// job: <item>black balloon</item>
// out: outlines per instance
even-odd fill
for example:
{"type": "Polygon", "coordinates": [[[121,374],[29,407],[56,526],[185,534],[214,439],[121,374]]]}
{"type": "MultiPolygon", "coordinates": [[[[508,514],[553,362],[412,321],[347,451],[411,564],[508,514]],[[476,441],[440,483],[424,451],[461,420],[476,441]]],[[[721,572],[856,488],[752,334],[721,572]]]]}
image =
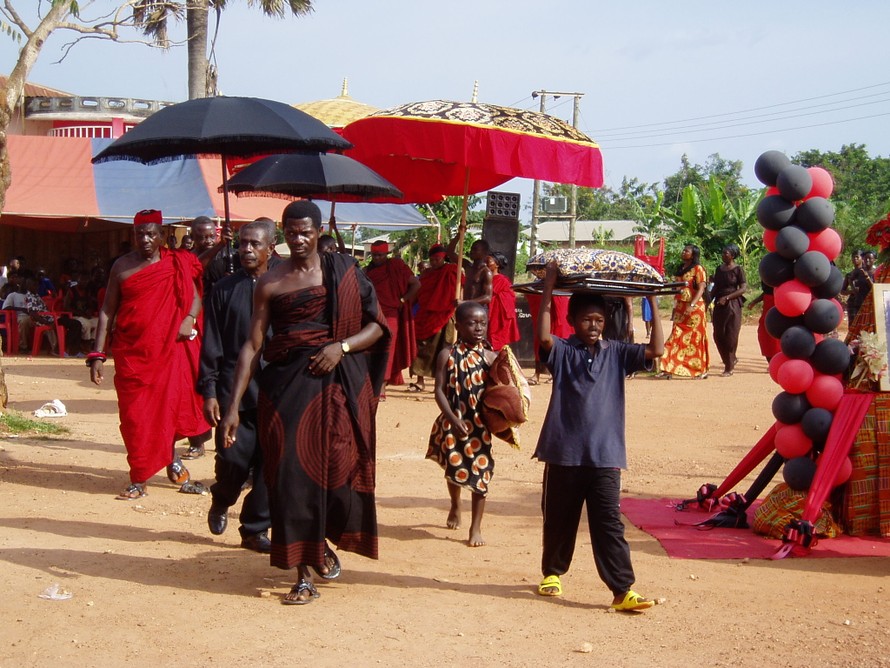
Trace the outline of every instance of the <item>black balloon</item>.
{"type": "Polygon", "coordinates": [[[826,199],[821,197],[813,197],[800,204],[795,211],[793,223],[807,232],[818,232],[831,226],[835,213],[833,205],[826,199]]]}
{"type": "Polygon", "coordinates": [[[759,267],[759,271],[760,277],[763,283],[774,288],[795,277],[794,270],[794,262],[781,256],[777,252],[772,252],[765,255],[761,260],[759,267]]]}
{"type": "Polygon", "coordinates": [[[790,488],[799,492],[804,492],[808,491],[816,471],[816,465],[814,461],[808,457],[797,457],[787,461],[783,468],[783,478],[790,488]]]}
{"type": "Polygon", "coordinates": [[[835,266],[832,264],[829,277],[824,283],[812,289],[813,293],[816,298],[831,299],[836,297],[842,291],[844,280],[844,274],[835,266]]]}
{"type": "Polygon", "coordinates": [[[779,174],[776,181],[776,185],[781,195],[786,199],[792,201],[797,201],[802,199],[808,195],[813,186],[812,177],[805,167],[793,164],[783,169],[779,174]]]}
{"type": "Polygon", "coordinates": [[[828,333],[837,328],[841,321],[842,315],[835,302],[827,299],[814,299],[804,314],[804,324],[814,332],[822,334],[828,333]]]}
{"type": "Polygon", "coordinates": [[[772,411],[775,418],[780,422],[784,424],[797,424],[811,407],[804,394],[793,394],[782,391],[773,399],[772,406],[772,411]]]}
{"type": "Polygon", "coordinates": [[[780,339],[781,350],[788,358],[797,359],[807,359],[812,355],[815,349],[816,343],[814,335],[806,326],[796,325],[785,330],[780,339]]]}
{"type": "Polygon", "coordinates": [[[827,338],[818,343],[810,361],[816,370],[821,373],[828,375],[834,375],[843,373],[848,369],[851,359],[850,349],[841,339],[827,338]]]}
{"type": "Polygon", "coordinates": [[[819,407],[815,407],[808,410],[801,419],[801,427],[805,435],[815,442],[824,443],[832,423],[833,418],[833,414],[826,409],[819,407]]]}
{"type": "Polygon", "coordinates": [[[791,164],[789,158],[782,152],[775,150],[769,150],[760,155],[755,162],[754,169],[755,174],[759,181],[768,186],[775,186],[780,172],[791,164]]]}
{"type": "Polygon", "coordinates": [[[796,261],[794,265],[794,272],[796,278],[809,287],[814,287],[824,284],[830,277],[832,265],[826,256],[820,251],[807,251],[800,256],[796,261]]]}
{"type": "Polygon", "coordinates": [[[765,327],[769,335],[776,339],[780,339],[786,330],[794,326],[803,326],[803,316],[791,317],[782,314],[776,307],[772,307],[767,313],[765,319],[765,327]]]}
{"type": "Polygon", "coordinates": [[[784,258],[795,260],[807,251],[809,246],[810,240],[804,231],[794,225],[783,227],[776,236],[775,244],[776,252],[784,258]]]}
{"type": "Polygon", "coordinates": [[[757,218],[759,222],[764,228],[772,230],[780,230],[791,222],[794,216],[795,211],[795,207],[793,203],[778,195],[774,195],[763,198],[758,204],[756,211],[757,218]]]}

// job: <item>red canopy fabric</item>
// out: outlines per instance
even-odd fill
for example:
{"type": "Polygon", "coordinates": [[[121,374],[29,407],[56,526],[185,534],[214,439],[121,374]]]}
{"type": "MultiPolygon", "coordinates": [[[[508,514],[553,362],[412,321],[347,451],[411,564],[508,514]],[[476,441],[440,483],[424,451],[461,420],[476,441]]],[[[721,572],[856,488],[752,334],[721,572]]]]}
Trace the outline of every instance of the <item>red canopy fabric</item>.
{"type": "Polygon", "coordinates": [[[426,202],[438,201],[444,195],[462,195],[491,189],[516,176],[599,188],[603,182],[602,156],[596,143],[582,133],[555,118],[541,114],[492,105],[436,101],[413,103],[380,112],[353,122],[343,129],[343,136],[355,145],[347,154],[370,167],[397,186],[405,195],[403,201],[426,202]]]}

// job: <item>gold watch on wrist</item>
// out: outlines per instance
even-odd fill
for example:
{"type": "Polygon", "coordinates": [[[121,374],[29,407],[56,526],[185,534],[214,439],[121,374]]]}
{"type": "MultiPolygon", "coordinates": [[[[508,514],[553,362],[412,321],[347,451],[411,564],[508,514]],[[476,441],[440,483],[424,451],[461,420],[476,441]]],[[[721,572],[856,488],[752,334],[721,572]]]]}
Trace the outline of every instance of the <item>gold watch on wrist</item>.
{"type": "Polygon", "coordinates": [[[349,353],[351,348],[347,341],[344,339],[339,342],[340,344],[341,349],[344,355],[349,353]]]}

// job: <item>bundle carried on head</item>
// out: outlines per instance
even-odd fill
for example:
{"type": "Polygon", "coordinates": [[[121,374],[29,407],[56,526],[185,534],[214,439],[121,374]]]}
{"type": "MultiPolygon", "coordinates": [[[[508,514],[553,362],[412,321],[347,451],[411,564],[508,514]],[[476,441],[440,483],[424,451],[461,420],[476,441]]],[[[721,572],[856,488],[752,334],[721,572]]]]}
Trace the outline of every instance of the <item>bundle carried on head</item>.
{"type": "Polygon", "coordinates": [[[617,296],[639,296],[669,294],[676,294],[683,284],[666,282],[661,274],[647,262],[629,254],[614,250],[579,247],[570,249],[557,249],[545,251],[530,258],[526,269],[540,279],[531,283],[513,286],[515,290],[522,292],[541,293],[546,264],[555,260],[560,271],[556,286],[557,291],[568,292],[582,291],[617,296]]]}

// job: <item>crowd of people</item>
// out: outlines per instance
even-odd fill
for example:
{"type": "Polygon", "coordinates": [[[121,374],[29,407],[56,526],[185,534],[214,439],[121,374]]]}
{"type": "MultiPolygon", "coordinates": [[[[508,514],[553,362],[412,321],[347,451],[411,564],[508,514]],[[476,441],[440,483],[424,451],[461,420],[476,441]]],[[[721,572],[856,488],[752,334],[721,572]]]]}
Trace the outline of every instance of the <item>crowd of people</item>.
{"type": "MultiPolygon", "coordinates": [[[[41,271],[26,272],[22,258],[11,261],[3,271],[4,306],[33,316],[52,311],[44,299],[60,299],[72,322],[94,384],[104,383],[108,343],[114,355],[114,381],[131,482],[116,498],[126,501],[146,497],[150,478],[162,471],[184,493],[211,495],[207,529],[216,536],[227,531],[229,511],[244,493],[239,530],[242,548],[270,555],[271,565],[297,571],[296,582],[282,603],[302,606],[320,597],[313,578],[336,579],[343,569],[334,547],[376,559],[378,553],[375,490],[376,412],[387,386],[406,385],[409,393],[431,389],[441,413],[431,428],[427,457],[443,468],[450,504],[445,526],[457,530],[462,524],[461,491],[470,492],[472,509],[467,545],[483,546],[482,519],[494,472],[492,438],[509,439],[489,426],[484,409],[488,374],[504,360],[518,368],[508,346],[520,339],[515,294],[507,277],[508,261],[483,239],[474,242],[463,264],[456,253],[456,239],[428,248],[426,268],[417,275],[383,241],[375,242],[364,267],[345,253],[340,235],[321,235],[321,211],[309,201],[297,201],[285,207],[281,224],[290,259],[275,254],[276,224],[261,218],[240,228],[236,253],[231,252],[232,233],[220,234],[212,220],[198,217],[179,242],[164,233],[161,211],[139,211],[134,220],[134,245],[123,250],[109,268],[69,266],[60,291],[41,271]],[[215,428],[215,482],[208,488],[193,480],[182,460],[201,458],[215,428]],[[178,456],[174,443],[187,437],[188,449],[178,456]]],[[[733,374],[747,283],[736,246],[725,246],[720,267],[708,278],[697,247],[689,244],[673,274],[684,286],[673,303],[671,334],[665,342],[655,298],[646,299],[646,343],[634,343],[631,300],[575,294],[571,298],[553,295],[557,267],[548,264],[542,296],[529,295],[536,361],[534,377],[516,381],[527,408],[528,388],[548,372],[554,385],[534,456],[545,464],[542,491],[543,531],[540,596],[559,596],[572,559],[582,506],[586,503],[595,564],[619,611],[641,611],[654,603],[633,591],[634,575],[618,507],[621,469],[625,467],[624,379],[660,364],[659,378],[706,378],[709,372],[707,317],[710,304],[713,337],[726,377],[733,374]]],[[[874,256],[856,254],[844,287],[851,315],[873,280],[874,256]]],[[[766,291],[758,299],[766,313],[772,296],[766,291]]]]}

